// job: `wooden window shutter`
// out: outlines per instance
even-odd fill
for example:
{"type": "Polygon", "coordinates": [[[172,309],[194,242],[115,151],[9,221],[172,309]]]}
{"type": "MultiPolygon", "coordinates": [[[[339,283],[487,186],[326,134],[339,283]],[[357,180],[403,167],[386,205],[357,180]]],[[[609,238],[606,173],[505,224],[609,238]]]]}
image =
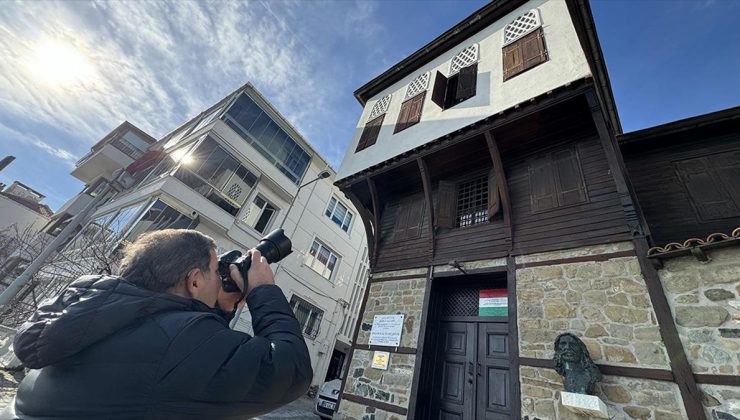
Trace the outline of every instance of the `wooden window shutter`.
{"type": "Polygon", "coordinates": [[[544,33],[541,27],[526,35],[503,48],[503,70],[504,74],[503,79],[505,81],[529,69],[547,61],[547,52],[545,48],[544,37],[544,33]]]}
{"type": "Polygon", "coordinates": [[[394,134],[399,132],[419,122],[421,115],[421,111],[426,92],[422,92],[404,102],[402,105],[398,120],[394,129],[394,134]]]}
{"type": "Polygon", "coordinates": [[[501,207],[500,202],[500,193],[495,174],[495,170],[491,169],[488,175],[488,219],[489,221],[493,220],[494,216],[499,212],[501,207]]]}
{"type": "Polygon", "coordinates": [[[477,77],[477,63],[460,69],[455,96],[456,101],[461,102],[476,95],[477,77]]]}
{"type": "Polygon", "coordinates": [[[523,70],[526,70],[546,61],[546,53],[544,43],[544,38],[542,28],[540,28],[523,37],[520,41],[523,45],[522,48],[523,70]]]}
{"type": "Polygon", "coordinates": [[[565,206],[587,201],[587,197],[586,190],[577,154],[574,149],[568,149],[553,153],[552,157],[557,183],[558,205],[565,206]]]}
{"type": "Polygon", "coordinates": [[[409,202],[407,206],[409,215],[407,220],[406,235],[406,239],[410,239],[419,238],[421,233],[423,223],[424,215],[423,211],[425,203],[423,197],[417,197],[417,199],[409,202]]]}
{"type": "Polygon", "coordinates": [[[399,132],[407,128],[410,115],[413,105],[413,99],[409,99],[402,104],[398,119],[395,126],[394,130],[394,134],[399,132]]]}
{"type": "Polygon", "coordinates": [[[422,196],[415,196],[410,198],[402,200],[399,204],[396,214],[396,220],[394,226],[394,240],[405,240],[418,238],[420,236],[423,224],[424,214],[423,214],[425,202],[422,196]]]}
{"type": "Polygon", "coordinates": [[[445,99],[447,88],[447,78],[440,72],[438,70],[435,79],[434,87],[432,91],[432,101],[440,107],[440,108],[445,109],[445,99]]]}
{"type": "Polygon", "coordinates": [[[523,69],[522,44],[518,41],[508,45],[503,48],[503,77],[504,81],[520,73],[523,69]]]}
{"type": "Polygon", "coordinates": [[[407,122],[407,127],[415,124],[419,122],[421,117],[423,105],[426,93],[426,91],[417,95],[412,99],[413,103],[409,115],[409,119],[407,122]]]}
{"type": "Polygon", "coordinates": [[[724,189],[720,177],[714,175],[709,158],[697,158],[676,162],[676,170],[688,193],[690,201],[701,220],[710,220],[734,217],[740,216],[740,211],[730,195],[724,189]]]}
{"type": "Polygon", "coordinates": [[[364,128],[357,146],[355,153],[356,153],[374,144],[378,137],[383,121],[385,114],[384,114],[368,122],[364,128]]]}
{"type": "Polygon", "coordinates": [[[455,223],[457,208],[457,187],[455,182],[447,181],[439,181],[439,182],[435,221],[437,226],[438,227],[447,228],[451,228],[455,227],[455,223]]]}
{"type": "Polygon", "coordinates": [[[549,157],[545,157],[533,162],[529,167],[530,192],[532,212],[539,212],[557,207],[557,199],[552,167],[549,157]]]}
{"type": "Polygon", "coordinates": [[[396,213],[396,220],[395,220],[393,236],[394,240],[402,240],[406,239],[408,220],[409,215],[408,208],[405,200],[399,203],[396,213]]]}

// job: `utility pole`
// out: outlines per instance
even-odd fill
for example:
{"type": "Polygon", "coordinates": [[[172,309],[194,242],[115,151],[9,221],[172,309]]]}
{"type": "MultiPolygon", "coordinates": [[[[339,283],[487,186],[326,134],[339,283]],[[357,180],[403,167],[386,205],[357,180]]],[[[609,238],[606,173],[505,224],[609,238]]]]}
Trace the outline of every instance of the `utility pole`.
{"type": "Polygon", "coordinates": [[[0,314],[9,305],[26,284],[30,281],[32,277],[43,265],[52,253],[56,252],[74,233],[77,227],[83,223],[87,218],[109,194],[113,190],[121,190],[130,187],[132,179],[122,168],[113,173],[113,181],[106,181],[106,185],[103,189],[82,211],[72,218],[70,222],[41,252],[27,267],[0,295],[0,314]]]}
{"type": "Polygon", "coordinates": [[[7,156],[1,160],[0,161],[0,172],[12,162],[16,159],[15,156],[7,156]]]}

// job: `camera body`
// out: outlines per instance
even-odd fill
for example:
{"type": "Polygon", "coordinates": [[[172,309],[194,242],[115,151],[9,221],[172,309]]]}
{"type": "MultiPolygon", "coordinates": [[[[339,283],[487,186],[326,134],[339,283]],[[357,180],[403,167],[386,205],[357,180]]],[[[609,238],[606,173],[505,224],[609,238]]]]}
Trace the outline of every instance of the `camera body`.
{"type": "MultiPolygon", "coordinates": [[[[218,273],[221,278],[223,290],[229,293],[237,293],[246,294],[248,279],[248,272],[251,265],[251,253],[244,254],[238,250],[233,250],[218,256],[218,273]],[[244,281],[244,290],[241,290],[236,283],[230,278],[230,264],[236,264],[244,281]]],[[[276,263],[292,253],[292,244],[290,240],[284,233],[283,229],[276,229],[260,240],[259,244],[255,247],[269,263],[276,263]]]]}

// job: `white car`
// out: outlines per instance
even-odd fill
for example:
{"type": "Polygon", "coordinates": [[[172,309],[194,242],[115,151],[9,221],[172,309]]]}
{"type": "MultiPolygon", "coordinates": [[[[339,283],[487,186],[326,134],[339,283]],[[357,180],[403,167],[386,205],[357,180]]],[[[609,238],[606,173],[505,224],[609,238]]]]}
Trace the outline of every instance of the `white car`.
{"type": "Polygon", "coordinates": [[[320,388],[315,399],[314,410],[313,408],[314,413],[323,418],[327,418],[331,419],[336,409],[337,402],[341,385],[341,379],[334,379],[323,384],[320,388]]]}

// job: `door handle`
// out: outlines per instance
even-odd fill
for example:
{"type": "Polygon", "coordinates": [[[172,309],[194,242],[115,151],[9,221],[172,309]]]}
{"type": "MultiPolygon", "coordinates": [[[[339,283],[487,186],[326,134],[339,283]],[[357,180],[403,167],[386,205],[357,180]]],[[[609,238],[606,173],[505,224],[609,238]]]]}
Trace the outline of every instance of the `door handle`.
{"type": "Polygon", "coordinates": [[[481,368],[481,364],[479,363],[477,363],[477,376],[482,376],[481,368]]]}
{"type": "Polygon", "coordinates": [[[473,362],[468,361],[468,382],[472,384],[473,382],[474,369],[474,365],[473,362]]]}

